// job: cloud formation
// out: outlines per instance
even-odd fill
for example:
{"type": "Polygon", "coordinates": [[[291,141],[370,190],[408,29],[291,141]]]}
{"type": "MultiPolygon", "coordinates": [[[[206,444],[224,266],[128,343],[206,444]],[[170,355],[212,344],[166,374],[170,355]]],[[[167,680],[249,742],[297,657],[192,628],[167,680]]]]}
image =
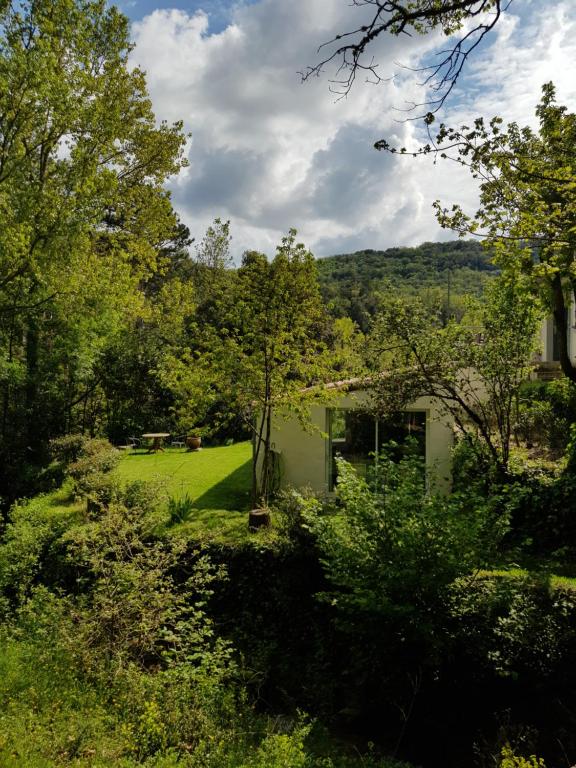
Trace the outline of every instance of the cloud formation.
{"type": "MultiPolygon", "coordinates": [[[[371,147],[382,136],[401,146],[415,141],[420,127],[413,122],[404,122],[397,109],[407,101],[422,101],[415,75],[398,68],[397,61],[414,67],[440,41],[430,38],[379,38],[372,48],[382,74],[398,72],[396,80],[375,87],[358,81],[349,97],[338,101],[329,90],[329,74],[301,85],[297,72],[315,61],[318,44],[358,23],[359,10],[342,0],[262,0],[239,6],[231,13],[228,25],[213,34],[204,11],[156,10],[132,27],[136,46],[131,59],[147,72],[148,85],[157,116],[171,121],[181,118],[192,135],[189,154],[190,166],[172,185],[174,204],[195,236],[200,238],[213,217],[231,218],[235,256],[250,247],[271,253],[283,234],[292,226],[318,256],[358,249],[406,245],[453,236],[438,228],[431,209],[432,201],[458,195],[458,200],[474,206],[475,187],[462,169],[378,153],[371,147]]],[[[530,122],[542,83],[549,78],[558,81],[559,97],[573,109],[576,97],[571,69],[576,58],[576,11],[567,0],[541,4],[523,0],[523,16],[507,16],[501,23],[492,43],[473,60],[445,120],[470,120],[477,114],[503,114],[504,118],[530,122]]]]}

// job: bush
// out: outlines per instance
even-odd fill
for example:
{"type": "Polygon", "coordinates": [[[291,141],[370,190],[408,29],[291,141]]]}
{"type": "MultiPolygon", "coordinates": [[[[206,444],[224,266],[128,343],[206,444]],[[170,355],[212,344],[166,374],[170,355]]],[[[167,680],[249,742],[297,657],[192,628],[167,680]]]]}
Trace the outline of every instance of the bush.
{"type": "Polygon", "coordinates": [[[314,500],[301,500],[306,523],[313,533],[329,587],[319,596],[331,609],[338,642],[346,651],[340,658],[339,680],[346,683],[348,717],[364,719],[376,710],[386,720],[390,738],[403,738],[407,724],[398,713],[411,712],[422,682],[435,679],[446,657],[450,655],[453,638],[446,631],[450,608],[450,588],[455,579],[492,562],[507,525],[483,498],[472,493],[447,497],[428,493],[423,460],[415,455],[407,455],[396,464],[387,454],[380,456],[375,476],[366,480],[357,476],[353,468],[340,459],[338,463],[338,483],[335,504],[323,504],[314,500]]]}
{"type": "Polygon", "coordinates": [[[15,605],[22,601],[29,593],[32,586],[48,576],[47,571],[52,570],[50,562],[56,555],[59,541],[62,535],[76,518],[76,510],[65,508],[53,508],[53,495],[40,495],[31,500],[15,504],[11,509],[0,547],[0,594],[9,599],[10,604],[15,605]]]}
{"type": "Polygon", "coordinates": [[[508,745],[502,749],[501,760],[498,768],[546,768],[545,765],[544,760],[533,755],[528,758],[526,758],[516,755],[508,745]]]}
{"type": "Polygon", "coordinates": [[[68,473],[75,481],[78,491],[85,491],[90,489],[93,476],[111,472],[117,465],[120,459],[120,453],[106,439],[91,439],[84,442],[77,458],[68,467],[68,473]]]}
{"type": "Polygon", "coordinates": [[[472,494],[445,496],[431,494],[427,492],[423,460],[417,455],[408,455],[397,463],[385,454],[380,457],[374,478],[367,481],[357,476],[353,468],[342,460],[338,460],[337,507],[321,509],[319,502],[302,500],[307,521],[317,537],[327,575],[338,591],[330,594],[330,600],[348,614],[394,616],[418,632],[426,632],[434,616],[434,611],[447,587],[459,576],[490,562],[507,528],[507,522],[498,518],[481,497],[472,494]]]}
{"type": "Polygon", "coordinates": [[[67,466],[77,460],[82,452],[89,438],[82,434],[71,434],[56,438],[50,441],[49,448],[51,457],[65,466],[67,466]]]}
{"type": "Polygon", "coordinates": [[[527,382],[522,385],[519,396],[519,404],[517,434],[528,443],[538,443],[556,457],[562,455],[568,444],[570,425],[576,421],[576,387],[565,376],[550,382],[527,382]]]}
{"type": "Polygon", "coordinates": [[[573,658],[576,648],[576,592],[571,588],[551,587],[548,578],[503,572],[459,579],[452,585],[450,614],[454,620],[451,630],[462,650],[476,669],[515,679],[522,677],[542,680],[557,673],[567,659],[573,658]]]}

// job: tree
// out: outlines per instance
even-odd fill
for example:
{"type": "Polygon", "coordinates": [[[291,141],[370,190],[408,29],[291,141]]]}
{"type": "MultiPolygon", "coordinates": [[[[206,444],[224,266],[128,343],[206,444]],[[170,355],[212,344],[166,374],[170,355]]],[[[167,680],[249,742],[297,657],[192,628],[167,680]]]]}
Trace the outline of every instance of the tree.
{"type": "Polygon", "coordinates": [[[321,45],[319,51],[328,48],[329,52],[315,65],[310,67],[301,75],[304,81],[315,75],[319,76],[326,66],[334,62],[338,63],[337,74],[331,85],[333,91],[341,97],[347,95],[352,87],[359,72],[366,73],[369,82],[379,83],[383,80],[378,71],[378,64],[367,54],[367,50],[376,38],[386,33],[396,36],[415,33],[423,35],[439,30],[448,38],[461,31],[462,35],[446,51],[442,51],[438,62],[419,71],[426,73],[424,84],[432,93],[431,100],[413,107],[429,105],[428,119],[441,107],[456,84],[468,57],[498,22],[502,12],[510,5],[510,0],[352,0],[352,4],[359,8],[369,8],[369,14],[366,20],[353,30],[340,33],[331,40],[321,45]]]}
{"type": "MultiPolygon", "coordinates": [[[[570,357],[567,330],[572,321],[569,309],[571,302],[576,300],[576,181],[574,175],[576,156],[576,115],[556,103],[554,85],[549,83],[543,86],[543,97],[536,110],[539,121],[539,131],[512,123],[503,129],[501,117],[494,117],[488,124],[481,118],[476,119],[473,126],[451,129],[442,125],[435,139],[415,154],[434,153],[468,167],[474,178],[480,180],[480,208],[472,215],[466,214],[457,203],[449,209],[436,202],[437,217],[442,226],[455,230],[462,236],[470,234],[481,237],[494,251],[494,261],[511,280],[519,280],[530,294],[552,312],[558,333],[561,369],[572,381],[576,381],[576,369],[570,357]]],[[[385,141],[378,148],[392,150],[385,141]]]]}
{"type": "Polygon", "coordinates": [[[370,702],[369,711],[389,712],[388,728],[398,722],[397,749],[406,732],[407,723],[421,686],[441,676],[442,662],[450,653],[453,637],[447,629],[450,600],[450,585],[459,577],[491,564],[505,529],[495,518],[488,505],[472,492],[447,496],[431,494],[426,486],[423,458],[408,451],[401,460],[383,453],[369,478],[358,477],[355,468],[338,458],[337,504],[331,508],[315,499],[300,499],[305,522],[315,537],[320,559],[328,584],[321,596],[334,614],[338,628],[348,634],[345,657],[338,659],[338,670],[350,683],[347,700],[358,701],[361,708],[370,702]]]}
{"type": "Polygon", "coordinates": [[[231,240],[229,220],[223,222],[219,217],[208,228],[204,237],[195,250],[192,274],[198,298],[198,303],[202,304],[214,299],[225,286],[230,269],[233,263],[230,253],[230,246],[231,240]]]}
{"type": "Polygon", "coordinates": [[[139,287],[158,267],[158,256],[178,225],[163,183],[182,166],[184,140],[180,124],[157,126],[146,91],[144,73],[127,65],[130,47],[128,20],[101,0],[40,0],[26,4],[3,4],[0,10],[0,201],[3,224],[0,233],[0,412],[4,471],[11,463],[17,472],[23,455],[38,460],[47,438],[66,428],[67,415],[93,385],[92,372],[109,335],[117,332],[126,318],[137,313],[143,302],[139,287]]]}
{"type": "Polygon", "coordinates": [[[326,378],[328,371],[322,333],[324,313],[313,255],[300,243],[296,243],[296,230],[291,230],[278,247],[275,258],[270,262],[262,253],[250,252],[245,254],[230,294],[222,301],[221,310],[225,321],[214,344],[211,364],[217,372],[216,388],[226,393],[243,415],[254,436],[253,486],[252,499],[255,505],[260,499],[266,504],[273,489],[275,468],[271,436],[272,420],[289,412],[297,415],[304,425],[308,420],[308,404],[317,394],[313,386],[326,378]]]}
{"type": "Polygon", "coordinates": [[[443,328],[440,313],[435,317],[422,303],[393,298],[385,303],[373,334],[377,364],[381,370],[382,361],[395,363],[388,376],[375,378],[374,408],[387,413],[398,411],[417,398],[425,395],[435,398],[455,422],[461,434],[473,437],[487,454],[493,466],[501,476],[507,472],[516,413],[516,399],[519,387],[526,379],[530,370],[539,312],[525,289],[499,277],[488,287],[485,304],[476,307],[462,322],[450,321],[443,328]]]}

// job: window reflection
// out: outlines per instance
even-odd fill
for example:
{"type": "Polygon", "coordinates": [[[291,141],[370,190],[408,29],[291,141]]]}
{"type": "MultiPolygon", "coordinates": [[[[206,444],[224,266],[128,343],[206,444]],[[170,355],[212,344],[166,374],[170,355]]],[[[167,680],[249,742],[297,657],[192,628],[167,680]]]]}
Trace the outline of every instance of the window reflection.
{"type": "Polygon", "coordinates": [[[329,489],[333,491],[337,471],[335,459],[339,455],[352,465],[360,476],[365,477],[368,469],[373,464],[375,455],[380,452],[385,444],[393,441],[401,445],[409,436],[416,439],[423,457],[425,453],[426,413],[422,411],[403,412],[386,421],[376,419],[371,415],[363,411],[351,409],[330,409],[329,414],[329,450],[328,455],[329,489]]]}

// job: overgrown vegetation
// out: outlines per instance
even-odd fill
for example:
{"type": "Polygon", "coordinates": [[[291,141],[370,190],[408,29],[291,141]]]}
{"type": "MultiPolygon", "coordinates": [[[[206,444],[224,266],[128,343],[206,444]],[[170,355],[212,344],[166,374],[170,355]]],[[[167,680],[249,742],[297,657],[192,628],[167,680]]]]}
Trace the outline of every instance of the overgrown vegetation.
{"type": "MultiPolygon", "coordinates": [[[[173,210],[164,182],[185,165],[182,125],[156,124],[142,72],[130,66],[128,20],[99,0],[40,0],[0,8],[0,503],[0,765],[5,766],[147,766],[154,768],[440,768],[537,768],[574,763],[576,756],[576,397],[565,334],[559,352],[568,378],[547,383],[530,380],[538,322],[549,309],[565,332],[574,288],[573,153],[576,118],[556,103],[553,85],[547,85],[538,112],[540,132],[476,120],[472,131],[440,130],[439,142],[454,141],[456,156],[482,177],[482,208],[473,219],[437,208],[441,222],[462,232],[487,227],[492,251],[473,243],[447,243],[338,256],[318,264],[291,229],[272,258],[250,250],[236,270],[230,260],[231,224],[218,217],[191,251],[192,237],[173,210]],[[354,376],[373,386],[370,407],[379,418],[396,412],[422,395],[433,397],[456,428],[452,489],[440,496],[428,485],[422,461],[407,441],[374,457],[374,470],[364,479],[340,459],[335,497],[315,498],[304,489],[278,491],[279,463],[271,438],[273,421],[290,412],[306,429],[310,400],[341,391],[325,383],[354,376]],[[128,448],[149,432],[169,433],[181,447],[157,453],[128,448]],[[245,523],[249,505],[272,503],[272,530],[250,533],[245,523]],[[185,437],[202,436],[202,452],[187,453],[185,437]],[[250,464],[252,434],[257,462],[250,464]]],[[[458,29],[475,7],[416,2],[412,10],[428,29],[458,29]]]]}

